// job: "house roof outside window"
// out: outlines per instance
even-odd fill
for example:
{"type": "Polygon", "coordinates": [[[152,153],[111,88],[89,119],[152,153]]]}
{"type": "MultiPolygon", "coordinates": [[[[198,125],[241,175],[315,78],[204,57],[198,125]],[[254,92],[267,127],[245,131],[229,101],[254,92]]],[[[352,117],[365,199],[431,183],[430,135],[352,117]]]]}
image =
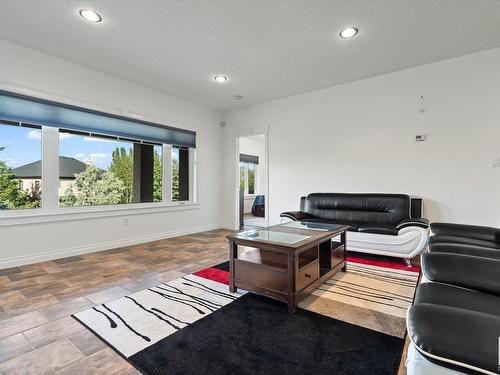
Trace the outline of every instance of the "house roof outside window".
{"type": "MultiPolygon", "coordinates": [[[[59,177],[67,179],[74,179],[76,174],[84,172],[86,168],[86,164],[72,157],[59,156],[59,177]]],[[[18,178],[31,179],[40,179],[42,174],[42,169],[41,160],[12,169],[13,174],[18,178]]]]}

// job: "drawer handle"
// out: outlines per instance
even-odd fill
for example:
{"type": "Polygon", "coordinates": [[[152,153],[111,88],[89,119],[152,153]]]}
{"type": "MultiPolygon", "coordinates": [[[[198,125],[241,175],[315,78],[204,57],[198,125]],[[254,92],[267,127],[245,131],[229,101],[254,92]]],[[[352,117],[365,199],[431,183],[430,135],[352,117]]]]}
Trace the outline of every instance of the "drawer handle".
{"type": "Polygon", "coordinates": [[[307,278],[311,278],[311,275],[309,274],[305,274],[306,279],[307,278]]]}

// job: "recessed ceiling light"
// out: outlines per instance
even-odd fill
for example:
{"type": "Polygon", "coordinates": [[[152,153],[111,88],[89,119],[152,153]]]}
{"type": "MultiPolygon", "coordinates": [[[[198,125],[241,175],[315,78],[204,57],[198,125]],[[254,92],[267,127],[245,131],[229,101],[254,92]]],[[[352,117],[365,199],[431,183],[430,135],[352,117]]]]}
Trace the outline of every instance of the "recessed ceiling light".
{"type": "Polygon", "coordinates": [[[355,36],[358,32],[358,29],[353,27],[349,27],[344,29],[340,32],[340,36],[343,38],[351,38],[355,36]]]}
{"type": "Polygon", "coordinates": [[[228,77],[224,75],[216,75],[215,77],[214,75],[214,80],[219,83],[223,83],[227,81],[228,79],[228,77]]]}
{"type": "Polygon", "coordinates": [[[99,14],[91,10],[87,9],[83,9],[79,11],[80,16],[86,20],[92,22],[101,22],[102,18],[99,14]]]}

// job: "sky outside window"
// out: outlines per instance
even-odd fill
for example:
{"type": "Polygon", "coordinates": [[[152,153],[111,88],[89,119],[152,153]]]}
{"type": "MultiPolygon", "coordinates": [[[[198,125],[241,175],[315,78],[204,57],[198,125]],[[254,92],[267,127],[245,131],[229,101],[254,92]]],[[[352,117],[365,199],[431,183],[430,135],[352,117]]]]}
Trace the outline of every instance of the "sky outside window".
{"type": "Polygon", "coordinates": [[[15,126],[0,124],[0,149],[4,148],[0,153],[0,160],[4,161],[7,166],[11,168],[15,168],[41,159],[41,129],[24,128],[15,126]]]}
{"type": "Polygon", "coordinates": [[[111,164],[112,158],[112,154],[115,149],[124,147],[127,150],[133,148],[133,144],[129,142],[123,142],[116,140],[112,140],[104,138],[85,136],[75,135],[68,133],[61,132],[59,138],[60,155],[68,157],[72,157],[85,163],[90,163],[101,169],[108,169],[111,164]]]}

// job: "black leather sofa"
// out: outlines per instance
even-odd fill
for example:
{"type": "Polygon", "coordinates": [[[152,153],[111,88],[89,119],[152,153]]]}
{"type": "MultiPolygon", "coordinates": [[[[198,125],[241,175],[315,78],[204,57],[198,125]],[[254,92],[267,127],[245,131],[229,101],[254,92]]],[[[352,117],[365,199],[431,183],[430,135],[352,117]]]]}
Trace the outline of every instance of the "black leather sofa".
{"type": "Polygon", "coordinates": [[[300,211],[283,212],[280,216],[298,221],[327,223],[348,225],[351,231],[355,231],[380,234],[397,235],[398,230],[410,226],[419,226],[425,228],[429,227],[429,221],[422,218],[415,219],[410,217],[410,196],[401,194],[382,194],[322,193],[313,193],[300,199],[300,211]]]}
{"type": "Polygon", "coordinates": [[[496,228],[481,226],[447,223],[431,223],[431,231],[434,235],[429,238],[429,252],[464,254],[500,259],[500,229],[496,228]]]}
{"type": "Polygon", "coordinates": [[[282,218],[309,223],[345,224],[350,228],[347,237],[347,250],[406,258],[408,264],[409,259],[421,252],[427,243],[429,221],[423,218],[412,218],[410,214],[410,196],[401,194],[386,194],[374,193],[370,194],[352,193],[313,193],[300,199],[300,210],[281,213],[282,218]]]}
{"type": "Polygon", "coordinates": [[[410,358],[407,362],[408,373],[414,375],[423,375],[439,373],[444,375],[460,373],[469,374],[495,374],[499,371],[500,301],[500,260],[469,255],[439,252],[422,255],[422,268],[425,278],[430,281],[420,284],[417,289],[413,306],[409,309],[407,319],[408,334],[411,340],[409,354],[410,358]],[[427,361],[423,364],[410,355],[414,347],[427,361]]]}

